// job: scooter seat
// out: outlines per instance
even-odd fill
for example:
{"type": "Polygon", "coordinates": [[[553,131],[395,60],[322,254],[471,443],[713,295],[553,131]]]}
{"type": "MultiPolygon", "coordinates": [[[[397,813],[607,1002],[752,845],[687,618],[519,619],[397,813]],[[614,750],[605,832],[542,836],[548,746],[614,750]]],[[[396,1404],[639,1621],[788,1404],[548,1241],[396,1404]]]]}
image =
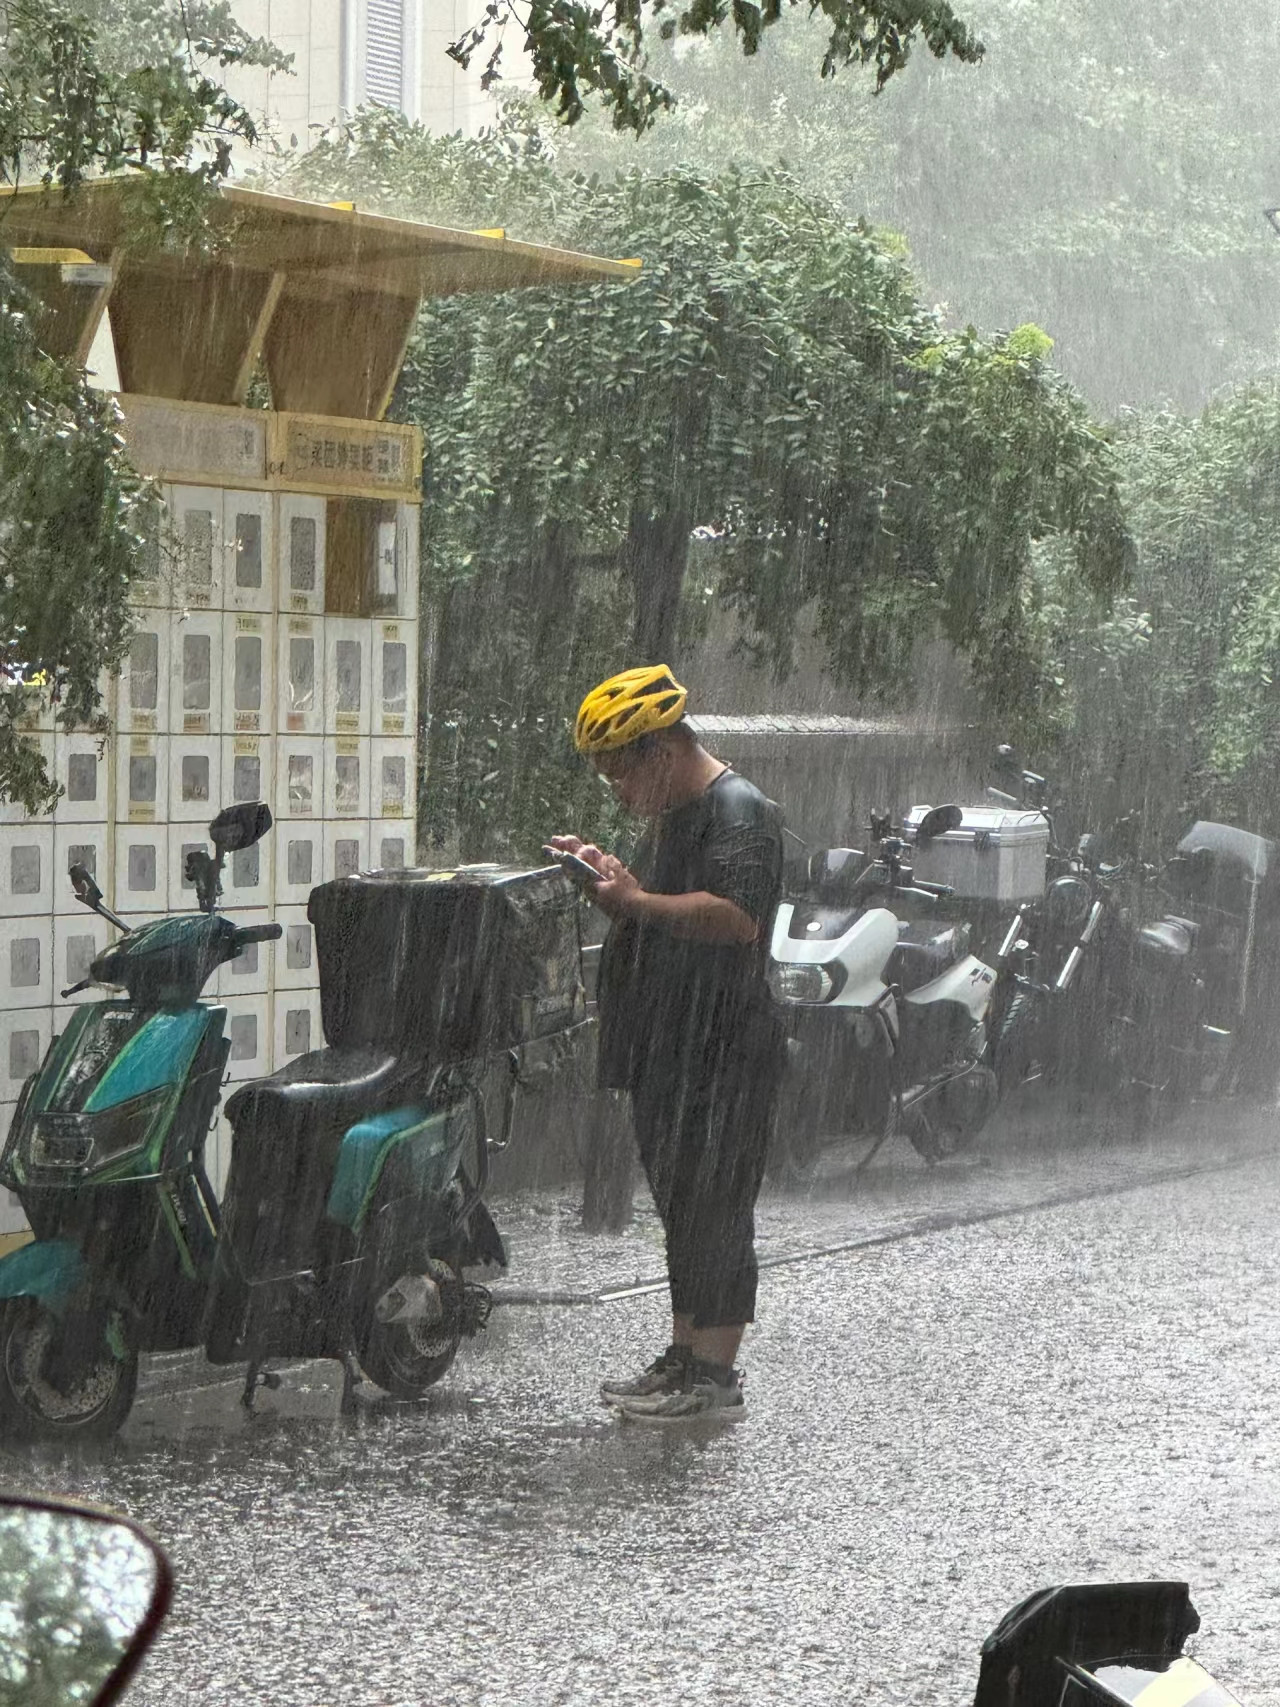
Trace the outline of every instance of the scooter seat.
{"type": "Polygon", "coordinates": [[[1155,958],[1166,960],[1184,958],[1190,954],[1194,945],[1195,936],[1194,927],[1186,921],[1172,917],[1166,917],[1137,931],[1137,941],[1140,951],[1155,958]]]}
{"type": "Polygon", "coordinates": [[[924,987],[962,959],[967,949],[967,934],[958,925],[940,929],[935,923],[911,921],[901,924],[899,942],[891,952],[882,975],[886,982],[896,985],[906,994],[924,987]]]}
{"type": "Polygon", "coordinates": [[[365,1116],[382,1111],[402,1100],[412,1069],[404,1060],[370,1048],[328,1048],[303,1054],[269,1077],[248,1082],[236,1090],[226,1103],[226,1115],[233,1128],[280,1123],[305,1111],[320,1129],[344,1128],[365,1116]]]}

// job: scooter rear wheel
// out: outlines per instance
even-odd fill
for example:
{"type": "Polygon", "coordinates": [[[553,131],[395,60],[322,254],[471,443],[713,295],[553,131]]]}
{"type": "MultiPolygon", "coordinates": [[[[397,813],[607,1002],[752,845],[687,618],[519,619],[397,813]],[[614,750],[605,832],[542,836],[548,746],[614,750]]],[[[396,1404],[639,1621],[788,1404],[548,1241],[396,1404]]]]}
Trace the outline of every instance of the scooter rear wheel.
{"type": "Polygon", "coordinates": [[[137,1351],[122,1342],[120,1314],[109,1307],[95,1307],[89,1313],[58,1315],[36,1298],[20,1298],[9,1301],[0,1314],[0,1433],[16,1439],[106,1439],[118,1431],[131,1409],[138,1379],[137,1351]]]}
{"type": "Polygon", "coordinates": [[[400,1276],[392,1275],[385,1286],[378,1285],[363,1310],[357,1356],[366,1377],[395,1398],[417,1400],[444,1376],[456,1357],[462,1333],[459,1311],[462,1283],[456,1270],[441,1258],[428,1258],[423,1270],[439,1285],[446,1311],[438,1322],[381,1322],[376,1315],[375,1302],[400,1276]]]}

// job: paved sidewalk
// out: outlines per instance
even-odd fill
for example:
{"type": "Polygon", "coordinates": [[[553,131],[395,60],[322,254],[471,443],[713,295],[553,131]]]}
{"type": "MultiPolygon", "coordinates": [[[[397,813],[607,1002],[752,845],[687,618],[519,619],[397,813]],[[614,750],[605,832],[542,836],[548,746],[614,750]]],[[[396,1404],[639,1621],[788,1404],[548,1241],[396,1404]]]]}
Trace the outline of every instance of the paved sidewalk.
{"type": "MultiPolygon", "coordinates": [[[[1015,1106],[987,1131],[977,1152],[933,1168],[926,1167],[903,1139],[896,1139],[866,1172],[840,1171],[838,1151],[827,1158],[826,1176],[805,1193],[766,1188],[757,1207],[757,1250],[763,1264],[779,1263],[835,1244],[876,1242],[936,1230],[952,1220],[973,1221],[1184,1176],[1189,1172],[1235,1165],[1280,1148],[1280,1110],[1238,1105],[1193,1108],[1156,1133],[1138,1139],[1111,1131],[1105,1109],[1075,1112],[1015,1106]]],[[[511,1259],[507,1275],[494,1282],[495,1296],[517,1302],[577,1302],[660,1279],[665,1269],[661,1229],[642,1181],[636,1188],[634,1222],[624,1233],[584,1234],[579,1227],[580,1194],[566,1189],[528,1190],[491,1202],[511,1259]]]]}
{"type": "MultiPolygon", "coordinates": [[[[763,1267],[818,1260],[824,1251],[920,1236],[961,1225],[1239,1165],[1275,1150],[1280,1136],[1280,1110],[1244,1104],[1193,1108],[1159,1131],[1140,1139],[1114,1132],[1104,1109],[1061,1113],[1043,1107],[1011,1108],[989,1129],[976,1153],[929,1169],[900,1138],[861,1175],[841,1168],[838,1151],[827,1158],[825,1177],[806,1193],[766,1189],[757,1208],[757,1248],[763,1267]]],[[[664,1256],[661,1230],[644,1185],[639,1183],[632,1225],[623,1233],[584,1234],[579,1226],[580,1194],[575,1188],[531,1189],[491,1199],[494,1217],[507,1243],[510,1268],[490,1281],[499,1305],[628,1309],[626,1297],[609,1297],[636,1287],[663,1291],[664,1256]]],[[[195,1351],[144,1358],[139,1393],[154,1395],[243,1381],[242,1367],[215,1368],[195,1351]]]]}

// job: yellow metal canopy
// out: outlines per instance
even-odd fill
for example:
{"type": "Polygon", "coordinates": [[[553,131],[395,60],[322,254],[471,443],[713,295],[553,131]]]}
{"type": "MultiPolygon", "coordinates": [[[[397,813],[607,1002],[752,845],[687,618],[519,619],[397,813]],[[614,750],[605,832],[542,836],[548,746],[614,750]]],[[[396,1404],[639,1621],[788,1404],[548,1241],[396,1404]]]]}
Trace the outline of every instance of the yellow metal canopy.
{"type": "Polygon", "coordinates": [[[42,188],[0,190],[0,235],[46,307],[40,333],[51,350],[83,359],[108,304],[122,391],[195,402],[241,404],[260,356],[265,361],[275,408],[343,417],[379,419],[388,404],[419,305],[424,298],[469,292],[635,280],[640,264],[514,241],[500,231],[466,232],[238,188],[222,189],[210,205],[210,220],[217,242],[205,251],[141,248],[130,240],[139,225],[128,204],[145,187],[133,178],[111,178],[88,183],[70,197],[42,188]],[[73,246],[86,260],[109,266],[109,276],[65,266],[64,253],[73,246]]]}

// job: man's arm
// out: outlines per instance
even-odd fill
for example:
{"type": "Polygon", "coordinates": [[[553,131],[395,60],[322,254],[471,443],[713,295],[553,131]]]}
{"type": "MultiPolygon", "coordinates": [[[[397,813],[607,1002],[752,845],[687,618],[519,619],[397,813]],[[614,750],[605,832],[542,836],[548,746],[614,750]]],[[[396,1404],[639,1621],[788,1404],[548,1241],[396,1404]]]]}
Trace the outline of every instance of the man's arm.
{"type": "Polygon", "coordinates": [[[676,937],[720,945],[748,945],[757,939],[759,932],[757,922],[732,901],[706,891],[672,895],[651,893],[638,889],[626,904],[625,910],[629,916],[662,924],[676,937]]]}
{"type": "Polygon", "coordinates": [[[645,891],[631,872],[614,859],[608,877],[588,891],[589,898],[611,918],[630,918],[663,926],[675,937],[718,945],[748,945],[758,938],[760,926],[743,908],[727,898],[707,891],[667,894],[645,891]]]}
{"type": "Polygon", "coordinates": [[[614,856],[569,837],[552,837],[552,844],[579,853],[602,872],[602,881],[588,891],[589,899],[611,918],[628,917],[664,926],[675,937],[718,945],[748,946],[759,939],[776,892],[781,860],[781,838],[772,824],[732,823],[719,827],[708,848],[708,877],[733,895],[706,889],[682,894],[646,892],[632,872],[614,856]]]}

